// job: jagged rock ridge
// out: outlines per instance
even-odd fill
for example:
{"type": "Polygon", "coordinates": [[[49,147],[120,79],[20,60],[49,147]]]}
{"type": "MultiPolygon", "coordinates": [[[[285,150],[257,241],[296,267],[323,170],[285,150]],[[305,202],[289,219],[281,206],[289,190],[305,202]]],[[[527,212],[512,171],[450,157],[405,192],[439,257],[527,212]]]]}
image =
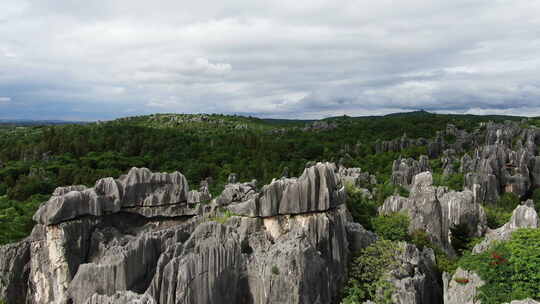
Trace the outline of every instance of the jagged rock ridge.
{"type": "Polygon", "coordinates": [[[229,184],[220,196],[209,203],[201,204],[203,194],[190,192],[184,177],[179,173],[164,174],[136,168],[117,180],[110,178],[99,180],[94,188],[76,187],[58,188],[49,201],[41,206],[35,217],[38,222],[30,237],[16,244],[0,247],[0,297],[5,297],[9,303],[83,303],[93,304],[126,303],[332,303],[338,300],[340,290],[346,278],[346,269],[351,250],[360,250],[375,240],[375,236],[349,220],[341,178],[335,165],[328,163],[319,163],[309,168],[298,178],[281,178],[257,190],[255,183],[229,184]],[[225,217],[222,208],[236,209],[238,216],[225,217]],[[200,198],[191,202],[190,197],[200,198]]]}

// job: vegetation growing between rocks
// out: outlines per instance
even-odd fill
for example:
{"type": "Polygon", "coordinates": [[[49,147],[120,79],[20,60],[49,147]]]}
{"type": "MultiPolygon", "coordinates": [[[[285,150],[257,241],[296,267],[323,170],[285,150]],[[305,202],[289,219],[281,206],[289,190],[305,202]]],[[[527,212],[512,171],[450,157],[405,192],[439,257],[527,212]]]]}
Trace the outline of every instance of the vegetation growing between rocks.
{"type": "Polygon", "coordinates": [[[437,173],[433,173],[433,185],[436,186],[443,186],[447,187],[451,190],[457,191],[461,191],[463,190],[464,178],[463,174],[459,173],[451,174],[447,176],[445,176],[442,174],[437,173]]]}
{"type": "Polygon", "coordinates": [[[538,270],[540,269],[540,229],[520,229],[513,233],[510,241],[497,243],[484,253],[475,255],[467,254],[459,260],[459,266],[465,269],[475,271],[486,284],[477,289],[479,298],[483,304],[492,304],[507,303],[513,300],[518,300],[529,298],[540,300],[540,278],[538,270]]]}
{"type": "Polygon", "coordinates": [[[393,287],[387,277],[389,270],[397,266],[397,261],[396,257],[402,253],[398,243],[387,240],[379,240],[363,250],[354,258],[350,267],[349,280],[344,290],[343,304],[354,304],[363,303],[364,301],[371,300],[379,304],[390,304],[393,291],[393,287]]]}
{"type": "Polygon", "coordinates": [[[378,216],[372,219],[372,223],[373,231],[377,233],[378,236],[384,239],[392,241],[403,241],[409,239],[408,233],[408,229],[410,221],[409,216],[403,213],[396,213],[391,215],[384,215],[378,216]]]}
{"type": "Polygon", "coordinates": [[[210,221],[214,221],[223,224],[225,224],[229,218],[230,219],[232,216],[236,216],[238,215],[234,213],[227,209],[222,209],[224,210],[220,210],[218,215],[214,216],[209,218],[210,221]]]}
{"type": "Polygon", "coordinates": [[[494,229],[502,226],[510,220],[513,211],[520,203],[520,198],[513,193],[504,193],[495,204],[485,204],[484,207],[487,217],[487,223],[489,228],[494,229]]]}

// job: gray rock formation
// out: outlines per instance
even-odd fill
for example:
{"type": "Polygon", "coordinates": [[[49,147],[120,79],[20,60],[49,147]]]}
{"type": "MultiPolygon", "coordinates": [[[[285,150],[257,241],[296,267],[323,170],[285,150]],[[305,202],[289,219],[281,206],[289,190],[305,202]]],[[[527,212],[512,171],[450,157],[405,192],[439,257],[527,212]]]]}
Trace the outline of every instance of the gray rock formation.
{"type": "Polygon", "coordinates": [[[457,173],[457,171],[455,168],[456,164],[460,161],[458,160],[456,151],[452,149],[447,149],[443,151],[443,155],[441,158],[441,163],[443,171],[443,176],[448,176],[457,173]]]}
{"type": "Polygon", "coordinates": [[[28,262],[30,258],[30,243],[24,241],[19,243],[6,245],[0,248],[0,299],[10,299],[13,304],[25,303],[28,287],[28,283],[26,279],[30,270],[30,266],[28,262]]]}
{"type": "Polygon", "coordinates": [[[346,226],[347,235],[348,237],[349,247],[352,253],[357,253],[361,250],[367,247],[378,239],[377,235],[374,233],[365,229],[361,224],[352,222],[348,222],[346,226]]]}
{"type": "Polygon", "coordinates": [[[433,243],[437,244],[449,254],[452,255],[453,251],[451,244],[451,229],[459,225],[464,224],[468,225],[471,236],[478,236],[482,235],[486,228],[486,216],[484,210],[479,204],[474,202],[473,193],[469,191],[458,192],[450,191],[444,187],[434,187],[431,172],[424,172],[416,175],[413,179],[413,183],[409,197],[393,196],[389,197],[379,209],[379,213],[388,215],[398,212],[404,212],[409,215],[410,220],[409,233],[418,230],[424,230],[428,235],[433,243]]]}
{"type": "Polygon", "coordinates": [[[420,156],[418,161],[411,158],[404,159],[400,158],[394,161],[392,168],[392,183],[396,185],[400,185],[406,188],[410,188],[413,182],[413,177],[421,172],[430,171],[429,160],[426,156],[420,156]]]}
{"type": "Polygon", "coordinates": [[[156,302],[150,297],[146,295],[141,295],[134,293],[130,291],[126,291],[124,292],[118,292],[111,296],[102,295],[96,294],[92,295],[84,304],[156,304],[156,302]]]}
{"type": "Polygon", "coordinates": [[[448,231],[458,226],[466,226],[470,237],[482,237],[487,229],[487,216],[482,206],[474,201],[474,194],[470,191],[466,190],[461,192],[451,191],[439,195],[438,199],[441,203],[443,219],[443,231],[448,231]]]}
{"type": "Polygon", "coordinates": [[[507,122],[503,124],[496,124],[490,123],[486,124],[485,146],[477,146],[476,152],[473,157],[466,155],[462,158],[460,171],[465,175],[465,187],[474,192],[477,201],[491,203],[496,202],[500,195],[509,191],[523,198],[527,193],[540,184],[540,166],[537,161],[537,146],[540,142],[540,129],[534,128],[528,128],[522,129],[516,122],[507,122]]]}
{"type": "Polygon", "coordinates": [[[393,152],[398,152],[411,147],[426,146],[427,148],[429,158],[435,158],[440,157],[444,150],[449,149],[453,149],[458,153],[462,153],[467,148],[479,145],[478,144],[477,139],[479,135],[475,133],[470,133],[464,130],[460,130],[455,125],[449,124],[445,130],[437,132],[436,136],[431,139],[419,138],[415,139],[409,138],[405,134],[400,138],[388,141],[376,141],[375,148],[376,153],[393,152]]]}
{"type": "Polygon", "coordinates": [[[357,187],[362,187],[367,185],[371,183],[372,176],[367,172],[363,172],[361,168],[351,168],[339,167],[339,173],[341,177],[343,184],[349,184],[353,185],[357,187]]]}
{"type": "Polygon", "coordinates": [[[534,203],[532,200],[528,200],[514,210],[512,215],[510,221],[501,227],[493,230],[488,230],[483,241],[475,246],[473,249],[473,253],[480,253],[486,250],[496,241],[505,241],[510,239],[513,232],[520,228],[539,228],[539,217],[534,207],[534,203]]]}
{"type": "Polygon", "coordinates": [[[278,215],[297,214],[326,211],[344,203],[346,198],[346,193],[339,174],[335,165],[330,163],[319,163],[311,167],[305,169],[302,175],[298,178],[283,178],[273,181],[268,185],[263,186],[261,192],[244,198],[240,199],[238,203],[230,205],[228,209],[237,214],[247,216],[270,217],[278,215]]]}
{"type": "Polygon", "coordinates": [[[451,251],[451,247],[448,241],[448,231],[443,231],[444,227],[442,206],[437,197],[437,187],[432,186],[432,176],[430,172],[424,172],[414,176],[410,194],[408,198],[399,196],[390,196],[379,209],[379,213],[388,215],[399,212],[404,212],[408,214],[410,221],[409,232],[420,230],[424,230],[429,236],[431,241],[448,251],[451,251]]]}
{"type": "Polygon", "coordinates": [[[443,276],[444,300],[444,304],[480,304],[480,300],[476,300],[477,294],[477,288],[485,284],[483,280],[474,272],[465,270],[458,268],[453,276],[445,272],[443,276]]]}
{"type": "Polygon", "coordinates": [[[129,173],[116,180],[112,178],[106,178],[98,180],[93,188],[87,189],[83,186],[65,187],[56,189],[49,201],[41,206],[34,216],[36,222],[46,225],[56,224],[84,216],[100,216],[122,212],[136,213],[146,217],[191,215],[198,214],[199,210],[195,208],[187,208],[188,196],[189,191],[187,182],[184,176],[177,172],[169,174],[151,172],[147,169],[132,168],[129,173]]]}
{"type": "Polygon", "coordinates": [[[344,190],[335,164],[319,163],[309,168],[298,178],[276,180],[258,192],[253,184],[229,184],[219,197],[194,213],[189,205],[190,197],[187,184],[180,173],[156,174],[143,169],[132,169],[129,174],[118,179],[101,179],[94,188],[75,187],[58,189],[48,202],[44,203],[35,216],[39,220],[30,237],[19,243],[0,247],[0,297],[5,297],[9,303],[105,304],[112,303],[138,303],[143,304],[166,303],[309,303],[322,304],[336,302],[345,279],[350,250],[361,250],[376,239],[374,234],[349,221],[350,216],[344,204],[344,190]],[[233,216],[219,210],[236,206],[251,206],[250,212],[233,216]],[[168,205],[177,206],[175,210],[162,209],[168,205]],[[149,209],[141,213],[140,206],[149,209]]]}
{"type": "Polygon", "coordinates": [[[443,290],[439,283],[438,276],[435,266],[435,256],[432,249],[426,248],[422,251],[418,250],[413,244],[401,243],[402,248],[401,253],[397,258],[398,262],[398,266],[390,272],[390,281],[394,289],[392,296],[392,303],[401,304],[442,304],[442,296],[443,290]]]}

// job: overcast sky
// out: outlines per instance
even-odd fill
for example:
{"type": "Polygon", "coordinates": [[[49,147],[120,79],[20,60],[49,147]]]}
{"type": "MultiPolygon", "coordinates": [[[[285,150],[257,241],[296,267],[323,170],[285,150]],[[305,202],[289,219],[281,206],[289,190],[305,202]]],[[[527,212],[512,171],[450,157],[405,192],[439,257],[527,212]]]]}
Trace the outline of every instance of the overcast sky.
{"type": "Polygon", "coordinates": [[[445,1],[281,0],[277,1],[249,0],[196,1],[82,0],[0,0],[0,118],[87,120],[104,119],[160,112],[196,113],[232,113],[256,115],[261,117],[314,118],[346,114],[357,116],[423,109],[440,112],[540,115],[540,0],[459,0],[445,1]]]}

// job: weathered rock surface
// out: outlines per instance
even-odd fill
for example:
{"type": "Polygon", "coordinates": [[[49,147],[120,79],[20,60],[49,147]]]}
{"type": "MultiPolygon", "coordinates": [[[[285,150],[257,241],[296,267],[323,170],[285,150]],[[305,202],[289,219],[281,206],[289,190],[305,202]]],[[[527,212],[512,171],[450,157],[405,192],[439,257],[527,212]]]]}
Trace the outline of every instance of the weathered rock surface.
{"type": "Polygon", "coordinates": [[[30,269],[29,261],[30,259],[30,242],[23,242],[7,245],[0,248],[0,275],[0,299],[12,299],[12,304],[25,303],[28,286],[28,276],[30,269]]]}
{"type": "Polygon", "coordinates": [[[409,189],[412,184],[414,176],[422,172],[430,171],[429,160],[427,156],[423,155],[417,160],[410,158],[406,158],[404,159],[400,158],[394,161],[392,168],[392,175],[391,179],[393,184],[402,186],[409,189]]]}
{"type": "MultiPolygon", "coordinates": [[[[199,210],[187,207],[189,191],[187,181],[183,175],[178,172],[169,174],[161,173],[152,173],[147,169],[132,168],[129,173],[116,180],[112,178],[106,178],[98,180],[93,188],[87,188],[79,186],[58,188],[53,194],[49,201],[41,206],[34,216],[34,220],[40,224],[49,225],[56,224],[84,216],[99,216],[116,213],[121,211],[139,214],[147,217],[192,215],[198,214],[199,210]]],[[[192,198],[198,195],[192,193],[192,198]]]]}
{"type": "Polygon", "coordinates": [[[486,124],[485,146],[478,145],[473,157],[466,155],[462,158],[460,171],[465,175],[465,186],[475,193],[475,197],[477,201],[492,203],[497,201],[500,195],[507,192],[511,192],[523,198],[540,180],[538,175],[540,166],[537,162],[538,145],[540,141],[540,128],[521,128],[517,122],[507,122],[503,124],[496,124],[490,123],[486,124]]]}
{"type": "Polygon", "coordinates": [[[478,296],[477,289],[486,283],[474,272],[465,270],[458,268],[453,276],[450,276],[447,272],[443,276],[444,298],[444,304],[478,304],[481,302],[475,298],[478,296]]]}
{"type": "Polygon", "coordinates": [[[534,207],[534,203],[532,200],[528,200],[514,210],[512,215],[510,221],[501,227],[493,230],[488,230],[483,241],[475,246],[473,249],[473,253],[480,253],[486,250],[496,241],[505,241],[510,239],[513,232],[520,228],[539,228],[539,217],[534,207]]]}
{"type": "Polygon", "coordinates": [[[339,167],[339,173],[341,177],[343,184],[349,184],[353,185],[357,187],[363,187],[371,183],[373,178],[376,178],[367,172],[363,172],[361,168],[351,168],[339,167]]]}
{"type": "MultiPolygon", "coordinates": [[[[319,163],[309,168],[298,178],[283,178],[275,181],[258,191],[253,183],[229,184],[220,196],[203,208],[193,215],[180,217],[192,210],[190,194],[185,178],[179,173],[156,174],[144,169],[132,169],[129,174],[116,180],[111,178],[99,180],[94,188],[76,187],[58,189],[50,200],[42,205],[36,216],[39,221],[30,237],[20,243],[0,247],[0,295],[10,303],[104,304],[111,303],[138,303],[143,304],[166,303],[308,303],[323,304],[336,302],[346,278],[346,270],[351,250],[361,250],[377,238],[374,234],[349,221],[350,216],[344,204],[345,194],[336,166],[329,163],[319,163]],[[220,208],[237,207],[241,205],[254,207],[238,217],[220,213],[220,208]],[[163,206],[177,206],[178,210],[166,210],[163,206]],[[148,209],[141,213],[141,206],[148,209]]],[[[201,189],[199,197],[206,195],[206,189],[201,189]]]]}
{"type": "Polygon", "coordinates": [[[130,291],[126,291],[124,292],[118,292],[111,296],[107,296],[103,295],[95,294],[86,301],[85,304],[155,304],[156,302],[150,297],[146,295],[141,295],[134,293],[130,291]]]}
{"type": "Polygon", "coordinates": [[[312,212],[322,212],[336,207],[344,203],[346,198],[346,193],[339,174],[335,165],[330,163],[319,163],[311,167],[305,169],[302,175],[298,178],[283,178],[273,181],[268,185],[263,186],[261,192],[247,196],[241,197],[238,204],[233,204],[228,208],[236,214],[247,216],[270,217],[280,215],[309,213],[312,212]]]}
{"type": "Polygon", "coordinates": [[[440,156],[444,150],[449,149],[455,150],[458,153],[462,153],[466,148],[478,145],[478,135],[476,132],[470,133],[464,130],[460,130],[455,125],[449,124],[445,130],[437,132],[436,136],[432,139],[418,138],[417,139],[409,138],[405,134],[400,138],[388,141],[376,141],[375,148],[376,153],[391,152],[399,152],[411,147],[426,146],[429,158],[436,158],[440,156]]]}
{"type": "Polygon", "coordinates": [[[404,212],[408,214],[410,219],[409,233],[418,230],[422,230],[426,232],[432,242],[438,245],[448,253],[453,255],[453,250],[451,246],[451,229],[458,225],[465,224],[469,227],[470,236],[478,236],[482,235],[486,228],[486,216],[484,210],[479,204],[474,202],[473,193],[469,191],[457,192],[453,191],[449,192],[447,188],[433,186],[433,180],[430,172],[424,172],[414,176],[413,183],[409,197],[393,196],[389,197],[379,209],[380,214],[390,214],[398,212],[404,212]]]}
{"type": "Polygon", "coordinates": [[[401,304],[442,304],[442,297],[443,289],[439,282],[435,266],[435,256],[432,249],[426,248],[422,251],[418,250],[414,245],[406,243],[401,243],[401,255],[397,257],[398,262],[398,266],[390,272],[390,281],[394,287],[394,291],[392,297],[392,303],[401,304]]]}

